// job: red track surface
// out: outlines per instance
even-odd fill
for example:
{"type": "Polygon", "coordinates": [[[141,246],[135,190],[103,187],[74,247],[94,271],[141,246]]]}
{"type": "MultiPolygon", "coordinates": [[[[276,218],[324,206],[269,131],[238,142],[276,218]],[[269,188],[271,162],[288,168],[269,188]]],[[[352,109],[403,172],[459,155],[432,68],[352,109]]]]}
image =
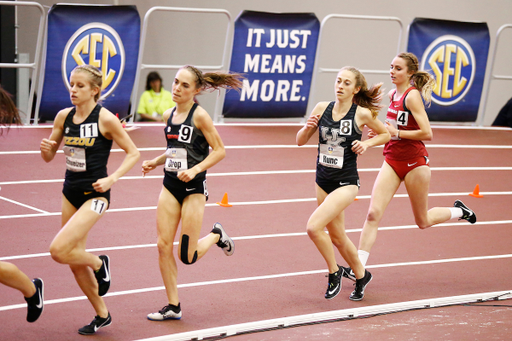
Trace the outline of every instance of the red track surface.
{"type": "MultiPolygon", "coordinates": [[[[391,202],[380,227],[407,227],[411,228],[382,230],[367,265],[374,276],[362,303],[348,300],[353,284],[347,280],[339,296],[329,302],[323,298],[327,281],[324,261],[305,233],[305,224],[316,205],[315,200],[268,204],[266,200],[314,199],[315,148],[261,148],[262,145],[294,145],[298,126],[226,126],[217,126],[227,148],[227,158],[209,171],[208,184],[210,196],[204,219],[203,235],[208,233],[213,222],[220,221],[236,242],[236,252],[230,259],[215,247],[194,266],[179,265],[180,298],[184,317],[179,321],[151,322],[145,316],[167,304],[157,263],[155,209],[162,181],[162,169],[152,172],[153,177],[141,178],[139,164],[126,175],[135,179],[122,179],[113,187],[111,210],[90,232],[87,249],[121,247],[120,249],[94,252],[108,254],[111,258],[113,283],[106,299],[114,323],[96,334],[97,340],[133,340],[249,322],[358,307],[442,297],[511,290],[512,238],[512,170],[439,170],[438,167],[512,167],[512,148],[477,148],[472,146],[512,146],[511,130],[435,129],[429,152],[433,169],[430,193],[445,195],[429,197],[429,206],[451,206],[457,197],[477,212],[478,223],[474,225],[453,221],[447,226],[421,231],[411,226],[414,222],[408,199],[397,197],[391,202]],[[507,255],[497,259],[479,259],[389,266],[393,264],[497,255],[507,255]],[[224,174],[230,172],[310,170],[306,173],[264,174],[224,174]],[[228,193],[231,209],[217,206],[224,193],[228,193]],[[485,198],[468,197],[477,183],[485,198]],[[289,274],[275,279],[253,277],[289,274]],[[463,147],[437,148],[443,144],[463,147]],[[509,192],[502,195],[488,192],[509,192]],[[295,236],[276,236],[291,233],[295,236]]],[[[51,134],[48,128],[14,128],[0,139],[0,233],[0,259],[12,262],[31,277],[42,277],[45,282],[45,312],[35,324],[25,322],[25,310],[22,294],[0,284],[0,340],[66,340],[83,339],[76,330],[92,320],[94,311],[79,289],[69,269],[53,261],[47,254],[50,243],[60,227],[61,180],[64,175],[64,158],[61,153],[48,165],[37,154],[40,139],[51,134]],[[18,183],[29,180],[58,180],[50,183],[18,183]],[[10,257],[43,253],[43,256],[16,259],[10,257]],[[7,151],[34,151],[28,154],[11,153],[7,151]]],[[[512,309],[505,307],[459,307],[418,311],[233,337],[234,340],[318,340],[347,338],[360,340],[461,339],[507,339],[511,333],[512,309]]],[[[382,161],[382,148],[374,148],[358,159],[362,184],[359,197],[346,211],[346,228],[357,246],[360,229],[364,221],[374,180],[382,161]]],[[[138,148],[160,148],[154,151],[142,151],[141,162],[164,152],[163,127],[144,126],[130,133],[138,148]]],[[[109,169],[115,169],[122,160],[124,153],[111,153],[109,169]]],[[[402,185],[398,193],[406,193],[402,185]]]]}

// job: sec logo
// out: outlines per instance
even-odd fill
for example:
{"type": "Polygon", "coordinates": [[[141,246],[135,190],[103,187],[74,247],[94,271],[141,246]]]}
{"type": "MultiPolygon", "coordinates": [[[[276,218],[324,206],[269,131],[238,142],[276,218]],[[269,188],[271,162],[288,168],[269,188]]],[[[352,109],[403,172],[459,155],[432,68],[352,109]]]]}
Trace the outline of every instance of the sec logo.
{"type": "Polygon", "coordinates": [[[475,56],[472,48],[465,40],[460,37],[452,35],[444,35],[434,40],[427,48],[422,57],[421,70],[431,70],[437,80],[432,95],[432,99],[434,103],[444,106],[450,106],[462,100],[470,89],[474,79],[476,70],[475,56]]]}
{"type": "Polygon", "coordinates": [[[118,85],[122,77],[125,66],[125,62],[126,56],[123,44],[117,32],[110,26],[103,23],[95,22],[84,25],[75,32],[68,41],[63,52],[62,65],[62,74],[63,80],[68,90],[70,89],[69,78],[72,70],[77,66],[87,64],[93,65],[101,70],[103,75],[102,94],[101,99],[108,97],[115,89],[118,85]]]}

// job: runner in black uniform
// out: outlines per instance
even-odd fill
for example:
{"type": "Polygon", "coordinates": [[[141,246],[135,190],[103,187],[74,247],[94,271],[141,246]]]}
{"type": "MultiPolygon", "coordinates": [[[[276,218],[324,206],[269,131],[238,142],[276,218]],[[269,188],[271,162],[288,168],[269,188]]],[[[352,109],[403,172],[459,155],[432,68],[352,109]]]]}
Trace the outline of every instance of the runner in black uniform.
{"type": "MultiPolygon", "coordinates": [[[[28,276],[11,263],[0,261],[0,283],[20,291],[24,296],[27,303],[27,322],[34,322],[38,319],[42,312],[44,307],[44,284],[41,278],[35,278],[32,282],[28,276]]],[[[8,130],[11,124],[21,124],[21,120],[17,109],[9,94],[0,86],[0,137],[3,133],[5,125],[8,130]]]]}
{"type": "Polygon", "coordinates": [[[176,198],[181,205],[185,197],[191,194],[196,193],[204,194],[208,201],[208,194],[206,186],[206,170],[196,175],[192,181],[184,182],[178,179],[178,171],[191,168],[203,161],[209,155],[209,144],[201,131],[194,124],[193,116],[198,104],[194,103],[185,121],[179,124],[173,124],[172,121],[176,108],[173,108],[164,131],[167,140],[166,161],[164,168],[164,187],[176,198]]]}
{"type": "Polygon", "coordinates": [[[356,185],[359,189],[359,178],[357,170],[357,154],[351,149],[352,145],[355,141],[360,141],[362,132],[354,121],[357,106],[354,102],[346,115],[339,121],[334,121],[332,115],[332,110],[335,104],[335,101],[329,103],[322,116],[318,124],[319,138],[316,177],[316,183],[328,194],[342,186],[351,185],[356,185]]]}
{"type": "Polygon", "coordinates": [[[79,333],[85,335],[93,334],[100,328],[110,325],[112,320],[102,296],[106,294],[110,286],[110,269],[109,258],[105,255],[97,256],[85,251],[86,242],[89,231],[105,212],[109,204],[111,186],[135,164],[140,156],[136,147],[116,117],[109,111],[97,104],[101,92],[102,78],[101,70],[89,65],[77,66],[72,72],[70,79],[70,97],[74,107],[61,110],[56,117],[50,138],[42,140],[40,146],[42,158],[47,162],[52,161],[63,139],[67,170],[63,189],[62,210],[62,228],[49,246],[52,259],[60,263],[69,265],[80,287],[93,306],[97,314],[91,323],[79,329],[79,333]],[[106,167],[113,140],[127,153],[122,165],[108,177],[106,167]]]}
{"type": "Polygon", "coordinates": [[[230,88],[238,90],[241,86],[241,75],[220,72],[204,73],[192,66],[184,66],[177,72],[172,88],[173,100],[177,106],[166,111],[163,115],[163,119],[167,124],[165,131],[167,142],[167,151],[153,160],[143,161],[142,172],[146,174],[160,165],[164,165],[165,173],[164,181],[157,208],[157,222],[159,261],[160,269],[166,290],[168,302],[160,311],[148,314],[147,318],[156,321],[181,318],[182,314],[177,287],[177,267],[173,252],[173,243],[181,220],[181,233],[178,254],[181,261],[185,264],[193,264],[205,254],[213,244],[217,244],[229,257],[234,251],[234,243],[218,222],[214,224],[210,234],[199,239],[207,195],[206,184],[206,171],[224,158],[225,152],[223,143],[208,113],[194,102],[194,97],[205,89],[230,88]],[[209,154],[209,146],[213,151],[209,154]]]}
{"type": "Polygon", "coordinates": [[[318,128],[319,139],[316,178],[316,188],[318,207],[308,220],[307,227],[308,234],[326,261],[329,272],[329,284],[325,295],[325,299],[332,299],[340,293],[343,268],[337,264],[332,243],[336,246],[342,256],[355,272],[357,280],[355,289],[350,296],[350,300],[362,300],[366,286],[373,276],[363,267],[358,258],[357,249],[345,233],[344,218],[344,209],[354,201],[359,189],[359,180],[356,160],[358,155],[363,154],[368,147],[384,144],[390,139],[390,135],[377,117],[380,106],[379,103],[382,97],[381,84],[375,85],[368,90],[365,78],[355,67],[343,67],[337,75],[335,86],[336,102],[321,102],[316,105],[305,125],[297,134],[297,142],[299,146],[306,144],[318,128]],[[377,137],[361,142],[361,133],[365,125],[377,133],[377,137]],[[324,227],[328,230],[329,234],[324,233],[324,227]]]}

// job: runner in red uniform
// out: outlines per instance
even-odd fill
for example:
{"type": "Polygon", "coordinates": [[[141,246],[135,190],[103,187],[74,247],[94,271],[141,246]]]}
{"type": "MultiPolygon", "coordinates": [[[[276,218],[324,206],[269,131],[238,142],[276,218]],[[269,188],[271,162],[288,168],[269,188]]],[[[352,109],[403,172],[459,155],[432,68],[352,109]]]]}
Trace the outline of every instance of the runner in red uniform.
{"type": "MultiPolygon", "coordinates": [[[[372,193],[370,206],[360,239],[358,252],[361,263],[365,266],[371,249],[377,238],[378,225],[386,208],[403,181],[407,190],[417,225],[421,230],[454,218],[464,219],[473,224],[477,221],[475,213],[460,201],[456,200],[453,208],[435,207],[428,211],[428,192],[431,175],[428,156],[423,140],[431,140],[433,135],[423,101],[429,105],[431,98],[431,93],[435,83],[434,77],[425,71],[420,71],[417,57],[411,53],[401,53],[392,60],[390,71],[391,81],[397,88],[390,91],[389,96],[391,102],[386,116],[386,127],[391,135],[391,140],[385,145],[384,152],[385,160],[376,179],[372,193]]],[[[344,276],[355,281],[353,273],[349,268],[345,268],[344,276]]],[[[370,130],[369,137],[376,136],[370,130]]]]}

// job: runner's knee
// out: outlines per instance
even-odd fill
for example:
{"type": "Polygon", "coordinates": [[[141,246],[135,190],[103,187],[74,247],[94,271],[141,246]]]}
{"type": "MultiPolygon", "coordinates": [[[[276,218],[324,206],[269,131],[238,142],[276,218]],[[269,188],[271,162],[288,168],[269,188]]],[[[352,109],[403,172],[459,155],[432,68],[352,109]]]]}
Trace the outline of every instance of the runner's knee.
{"type": "Polygon", "coordinates": [[[185,234],[183,236],[182,234],[182,239],[180,245],[181,245],[180,254],[180,258],[183,263],[188,265],[193,264],[197,261],[198,253],[197,255],[197,250],[195,250],[194,255],[191,261],[188,260],[189,244],[189,236],[185,234]]]}
{"type": "Polygon", "coordinates": [[[366,219],[366,221],[370,222],[374,222],[378,223],[382,217],[382,211],[378,209],[371,207],[370,206],[366,219]]]}

